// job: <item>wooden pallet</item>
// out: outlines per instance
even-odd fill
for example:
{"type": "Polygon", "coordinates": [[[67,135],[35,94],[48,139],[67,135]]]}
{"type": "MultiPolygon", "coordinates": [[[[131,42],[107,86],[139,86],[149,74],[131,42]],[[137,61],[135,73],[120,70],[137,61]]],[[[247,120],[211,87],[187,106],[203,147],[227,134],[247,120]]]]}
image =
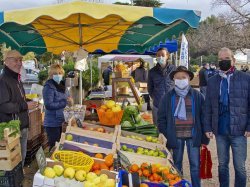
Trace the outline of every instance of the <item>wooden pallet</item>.
{"type": "Polygon", "coordinates": [[[6,128],[4,131],[4,138],[1,142],[0,140],[0,162],[1,170],[9,171],[16,167],[21,161],[22,159],[21,154],[20,135],[14,136],[16,137],[12,137],[10,136],[13,132],[9,130],[11,129],[6,128]]]}

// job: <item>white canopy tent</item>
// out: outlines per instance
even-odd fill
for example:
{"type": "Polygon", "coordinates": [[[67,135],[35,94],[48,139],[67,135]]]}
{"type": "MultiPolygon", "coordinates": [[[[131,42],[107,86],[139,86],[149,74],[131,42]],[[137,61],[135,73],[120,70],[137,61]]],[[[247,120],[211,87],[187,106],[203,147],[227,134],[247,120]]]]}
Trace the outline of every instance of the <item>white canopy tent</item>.
{"type": "Polygon", "coordinates": [[[143,59],[144,61],[149,63],[149,68],[152,69],[150,68],[154,67],[154,58],[149,55],[123,55],[116,54],[112,55],[105,55],[101,57],[98,58],[98,68],[101,69],[101,65],[102,63],[111,62],[115,59],[118,58],[116,59],[122,58],[120,59],[124,58],[139,59],[143,59]]]}

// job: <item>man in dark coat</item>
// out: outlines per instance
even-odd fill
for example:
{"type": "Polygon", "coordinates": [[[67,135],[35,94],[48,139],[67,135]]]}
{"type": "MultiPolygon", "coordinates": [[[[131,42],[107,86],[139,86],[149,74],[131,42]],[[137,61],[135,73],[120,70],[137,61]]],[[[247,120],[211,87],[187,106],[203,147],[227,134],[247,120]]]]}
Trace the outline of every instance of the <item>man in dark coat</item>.
{"type": "Polygon", "coordinates": [[[170,73],[176,69],[175,65],[170,64],[168,63],[169,53],[167,49],[165,48],[159,48],[157,52],[156,57],[157,61],[157,65],[156,66],[149,70],[148,77],[148,90],[149,94],[153,101],[153,112],[152,110],[153,116],[153,121],[156,126],[157,124],[157,115],[159,104],[163,95],[164,95],[170,90],[174,87],[174,83],[172,79],[169,78],[170,73]]]}
{"type": "Polygon", "coordinates": [[[204,63],[203,66],[199,72],[199,85],[200,91],[205,97],[206,95],[207,86],[208,74],[209,65],[208,63],[204,63]]]}
{"type": "Polygon", "coordinates": [[[246,181],[247,181],[245,164],[247,156],[247,137],[250,137],[250,78],[249,74],[236,70],[235,66],[235,59],[231,50],[227,48],[222,48],[218,54],[220,72],[209,79],[207,87],[208,90],[205,102],[205,121],[204,130],[208,138],[212,138],[215,135],[217,147],[217,151],[219,163],[219,179],[221,187],[229,187],[229,174],[230,146],[232,150],[235,173],[235,187],[246,187],[246,181]]]}
{"type": "Polygon", "coordinates": [[[21,135],[20,142],[21,140],[22,163],[24,165],[26,155],[27,143],[28,134],[29,120],[28,110],[34,108],[38,106],[37,102],[26,102],[25,94],[22,82],[21,81],[20,73],[22,65],[22,55],[17,51],[14,50],[7,52],[4,59],[5,65],[2,73],[0,77],[0,122],[8,122],[14,119],[19,119],[21,123],[20,130],[21,128],[21,135]]]}
{"type": "Polygon", "coordinates": [[[102,76],[104,81],[104,85],[107,86],[105,85],[110,85],[110,76],[112,72],[112,67],[109,65],[103,72],[102,76]]]}

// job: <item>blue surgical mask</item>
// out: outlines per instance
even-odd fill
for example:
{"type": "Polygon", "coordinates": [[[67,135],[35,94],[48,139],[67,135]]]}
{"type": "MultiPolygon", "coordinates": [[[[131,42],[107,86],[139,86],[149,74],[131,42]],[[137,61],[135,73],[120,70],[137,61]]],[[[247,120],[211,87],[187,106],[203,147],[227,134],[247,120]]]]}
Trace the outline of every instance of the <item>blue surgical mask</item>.
{"type": "Polygon", "coordinates": [[[53,80],[59,84],[62,80],[63,76],[64,75],[53,75],[53,80]]]}
{"type": "Polygon", "coordinates": [[[161,57],[163,56],[155,58],[157,59],[157,63],[159,63],[161,65],[165,65],[166,63],[166,57],[161,57]]]}

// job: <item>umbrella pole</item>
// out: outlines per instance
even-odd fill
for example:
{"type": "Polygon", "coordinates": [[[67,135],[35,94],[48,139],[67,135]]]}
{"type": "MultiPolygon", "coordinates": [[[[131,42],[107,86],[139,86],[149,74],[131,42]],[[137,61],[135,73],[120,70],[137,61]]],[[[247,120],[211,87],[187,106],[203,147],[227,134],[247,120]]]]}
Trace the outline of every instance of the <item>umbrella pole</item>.
{"type": "Polygon", "coordinates": [[[90,72],[91,76],[90,74],[91,78],[90,76],[91,80],[90,83],[91,81],[91,89],[92,91],[92,87],[93,83],[92,85],[93,80],[93,76],[92,67],[92,55],[90,55],[90,72]]]}
{"type": "Polygon", "coordinates": [[[79,92],[80,96],[79,97],[80,101],[79,104],[82,105],[82,99],[83,101],[82,92],[82,71],[80,71],[80,78],[79,85],[80,83],[79,90],[80,88],[79,92]]]}

